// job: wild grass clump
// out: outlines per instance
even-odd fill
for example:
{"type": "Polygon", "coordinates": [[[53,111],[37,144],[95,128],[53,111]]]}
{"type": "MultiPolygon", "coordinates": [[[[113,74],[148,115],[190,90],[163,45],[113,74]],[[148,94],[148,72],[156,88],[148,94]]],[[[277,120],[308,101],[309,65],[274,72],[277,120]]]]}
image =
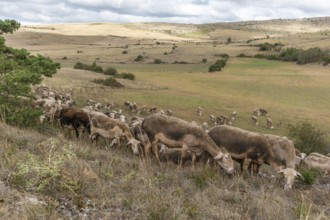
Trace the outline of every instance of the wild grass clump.
{"type": "Polygon", "coordinates": [[[66,163],[76,158],[76,156],[73,150],[73,145],[67,144],[62,145],[54,139],[50,139],[46,141],[41,143],[36,146],[38,154],[31,153],[27,153],[17,164],[15,171],[11,173],[10,180],[11,184],[21,187],[26,190],[32,192],[41,192],[46,193],[53,192],[54,189],[65,188],[69,183],[64,180],[62,171],[65,167],[66,163]]]}
{"type": "Polygon", "coordinates": [[[308,204],[308,203],[304,197],[302,197],[300,203],[299,201],[294,209],[295,215],[296,215],[296,219],[311,219],[311,212],[312,204],[308,204]]]}
{"type": "Polygon", "coordinates": [[[109,77],[105,79],[94,79],[92,82],[106,86],[112,87],[115,88],[119,88],[124,87],[123,85],[114,78],[113,77],[109,77]]]}

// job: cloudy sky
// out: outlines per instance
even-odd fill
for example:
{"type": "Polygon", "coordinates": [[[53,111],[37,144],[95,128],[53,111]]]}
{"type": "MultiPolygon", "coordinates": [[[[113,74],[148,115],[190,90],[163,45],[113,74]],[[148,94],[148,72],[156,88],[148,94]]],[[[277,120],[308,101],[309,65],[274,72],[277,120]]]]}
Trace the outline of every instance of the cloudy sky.
{"type": "Polygon", "coordinates": [[[228,21],[259,20],[282,18],[296,18],[317,17],[330,16],[330,4],[329,0],[63,0],[0,0],[0,19],[14,19],[22,24],[60,23],[99,22],[114,22],[118,23],[133,22],[163,22],[186,23],[208,23],[228,21]]]}

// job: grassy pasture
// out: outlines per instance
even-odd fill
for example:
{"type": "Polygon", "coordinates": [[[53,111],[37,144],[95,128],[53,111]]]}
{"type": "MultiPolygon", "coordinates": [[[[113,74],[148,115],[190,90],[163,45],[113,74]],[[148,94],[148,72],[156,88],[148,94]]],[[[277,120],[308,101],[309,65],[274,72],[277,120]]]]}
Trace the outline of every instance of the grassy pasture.
{"type": "MultiPolygon", "coordinates": [[[[92,98],[102,101],[111,99],[121,105],[126,100],[133,100],[140,105],[156,106],[160,109],[171,109],[178,117],[199,122],[207,121],[208,114],[221,115],[230,115],[235,109],[240,115],[234,125],[248,129],[269,133],[265,128],[253,126],[250,120],[252,109],[256,106],[268,109],[276,129],[270,132],[285,135],[287,123],[294,123],[301,120],[308,120],[326,130],[330,121],[328,109],[330,108],[330,87],[330,76],[327,68],[317,65],[300,66],[293,63],[289,63],[248,58],[230,58],[223,72],[207,73],[208,64],[116,64],[110,65],[122,72],[130,72],[136,75],[136,81],[120,80],[126,85],[127,89],[115,89],[100,87],[91,83],[91,79],[105,76],[101,74],[67,68],[62,70],[52,78],[45,79],[45,83],[56,87],[63,87],[68,88],[75,84],[75,89],[81,87],[77,98],[82,100],[92,98]],[[197,118],[196,109],[199,105],[205,110],[202,118],[197,118]]],[[[260,124],[265,125],[265,118],[260,117],[260,124]]]]}

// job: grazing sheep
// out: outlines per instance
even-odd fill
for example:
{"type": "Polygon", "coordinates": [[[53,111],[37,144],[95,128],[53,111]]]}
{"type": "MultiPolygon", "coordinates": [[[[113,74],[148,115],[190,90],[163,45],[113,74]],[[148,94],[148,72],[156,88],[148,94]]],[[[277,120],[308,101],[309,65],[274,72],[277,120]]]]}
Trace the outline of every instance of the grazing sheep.
{"type": "Polygon", "coordinates": [[[259,111],[261,116],[268,116],[268,111],[265,109],[260,108],[259,111]]]}
{"type": "Polygon", "coordinates": [[[272,121],[270,118],[267,118],[266,121],[266,127],[269,129],[274,129],[272,121]]]}
{"type": "Polygon", "coordinates": [[[209,119],[215,126],[217,124],[216,119],[217,118],[213,115],[209,115],[209,119]]]}
{"type": "Polygon", "coordinates": [[[258,125],[258,120],[256,116],[254,114],[253,116],[252,114],[251,119],[254,125],[255,124],[257,127],[258,125]]]}
{"type": "Polygon", "coordinates": [[[253,110],[253,115],[258,116],[260,116],[260,109],[257,107],[256,106],[253,110]]]}
{"type": "Polygon", "coordinates": [[[203,108],[199,107],[197,109],[198,116],[201,117],[202,115],[202,109],[203,108]]]}
{"type": "Polygon", "coordinates": [[[232,115],[231,120],[234,121],[235,121],[237,116],[237,111],[233,111],[231,117],[232,115]]]}
{"type": "MultiPolygon", "coordinates": [[[[233,173],[234,169],[234,165],[231,156],[222,148],[216,145],[214,142],[204,130],[199,126],[194,125],[185,121],[174,117],[158,114],[154,114],[146,117],[142,123],[142,128],[147,134],[150,141],[147,145],[144,146],[144,151],[146,159],[149,159],[150,149],[151,147],[157,153],[156,157],[159,161],[157,146],[157,143],[161,142],[167,146],[173,148],[181,148],[181,158],[185,158],[188,152],[192,152],[192,167],[194,167],[194,163],[197,155],[203,151],[209,152],[220,166],[225,169],[229,173],[233,173]]],[[[182,167],[183,160],[181,160],[180,165],[182,167]]]]}
{"type": "Polygon", "coordinates": [[[221,115],[216,118],[216,123],[220,125],[229,125],[231,126],[232,124],[228,117],[221,115]]]}
{"type": "Polygon", "coordinates": [[[151,107],[149,110],[149,112],[150,114],[157,113],[157,107],[151,107]]]}

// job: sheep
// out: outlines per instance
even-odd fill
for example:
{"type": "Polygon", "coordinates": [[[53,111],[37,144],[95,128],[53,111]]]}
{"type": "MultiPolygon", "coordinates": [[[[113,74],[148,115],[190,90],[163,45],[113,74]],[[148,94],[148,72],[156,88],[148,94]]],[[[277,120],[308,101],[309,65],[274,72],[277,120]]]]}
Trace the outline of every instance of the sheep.
{"type": "Polygon", "coordinates": [[[197,109],[198,116],[201,117],[202,115],[202,109],[203,108],[199,107],[197,109]]]}
{"type": "Polygon", "coordinates": [[[232,115],[231,120],[234,121],[235,121],[237,116],[237,111],[233,111],[231,117],[232,115]]]}
{"type": "Polygon", "coordinates": [[[253,116],[252,114],[251,119],[254,125],[255,124],[257,127],[258,125],[258,120],[256,116],[254,114],[253,116]]]}
{"type": "Polygon", "coordinates": [[[269,129],[274,129],[272,121],[270,118],[267,118],[266,121],[266,127],[269,129]]]}
{"type": "Polygon", "coordinates": [[[209,115],[209,119],[215,126],[217,124],[216,119],[217,118],[213,115],[209,115]]]}

